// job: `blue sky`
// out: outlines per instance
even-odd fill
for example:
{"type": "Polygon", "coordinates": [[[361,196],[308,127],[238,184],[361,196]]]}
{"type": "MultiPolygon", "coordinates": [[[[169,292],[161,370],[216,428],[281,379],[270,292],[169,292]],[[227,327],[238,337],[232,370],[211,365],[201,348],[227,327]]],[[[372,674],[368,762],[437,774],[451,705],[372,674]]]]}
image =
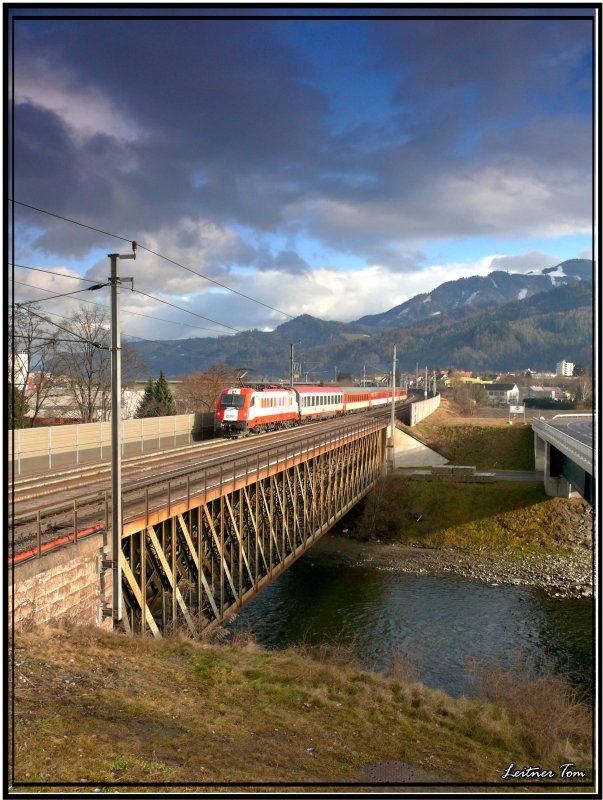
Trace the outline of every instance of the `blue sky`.
{"type": "MultiPolygon", "coordinates": [[[[177,6],[163,13],[166,19],[146,20],[147,10],[121,9],[68,7],[68,14],[84,13],[89,19],[35,19],[56,12],[52,8],[22,9],[28,18],[14,21],[13,174],[15,200],[129,239],[274,308],[270,309],[233,293],[218,291],[200,277],[144,251],[126,265],[140,290],[241,329],[270,329],[301,313],[345,321],[384,310],[449,280],[502,268],[518,272],[542,269],[573,257],[592,257],[592,22],[579,7],[549,10],[544,6],[500,11],[506,19],[490,19],[494,10],[470,6],[467,19],[443,19],[437,9],[418,9],[423,18],[377,20],[372,8],[365,19],[344,20],[345,8],[319,9],[322,20],[291,19],[292,10],[219,9],[232,19],[179,19],[177,6]],[[239,15],[255,13],[283,19],[243,19],[239,15]]],[[[100,281],[108,276],[108,252],[128,252],[127,243],[15,204],[15,263],[56,272],[56,275],[15,268],[15,297],[28,300],[72,290],[78,275],[100,281]]],[[[136,293],[126,293],[122,307],[171,322],[124,315],[125,333],[151,339],[203,335],[185,325],[199,320],[136,293]]],[[[65,298],[44,307],[67,315],[78,306],[65,298]]],[[[182,13],[211,16],[211,9],[188,9],[182,13]]],[[[94,302],[108,303],[107,290],[95,293],[94,302]]]]}

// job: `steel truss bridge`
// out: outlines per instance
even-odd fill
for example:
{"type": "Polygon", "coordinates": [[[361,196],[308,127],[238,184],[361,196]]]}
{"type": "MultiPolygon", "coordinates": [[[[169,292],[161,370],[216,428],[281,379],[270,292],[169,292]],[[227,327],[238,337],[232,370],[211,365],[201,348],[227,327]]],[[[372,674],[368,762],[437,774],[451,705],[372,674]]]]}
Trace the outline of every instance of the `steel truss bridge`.
{"type": "Polygon", "coordinates": [[[123,625],[133,632],[150,632],[156,637],[185,628],[195,637],[219,624],[288,567],[343,516],[369,491],[383,472],[386,458],[386,431],[390,412],[380,411],[356,419],[319,424],[289,432],[292,437],[276,445],[259,440],[253,450],[198,468],[188,468],[162,477],[161,504],[151,503],[149,497],[157,497],[157,483],[138,484],[128,491],[138,492],[140,511],[124,519],[121,555],[123,602],[123,625]]]}

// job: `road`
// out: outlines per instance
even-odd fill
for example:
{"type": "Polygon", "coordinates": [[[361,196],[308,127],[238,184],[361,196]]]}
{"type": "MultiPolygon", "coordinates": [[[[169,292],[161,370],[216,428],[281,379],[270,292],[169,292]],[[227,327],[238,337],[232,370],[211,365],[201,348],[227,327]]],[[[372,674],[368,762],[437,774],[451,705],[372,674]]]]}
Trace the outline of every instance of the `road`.
{"type": "Polygon", "coordinates": [[[593,436],[593,416],[584,417],[580,416],[564,415],[555,419],[547,419],[545,422],[561,432],[571,436],[583,444],[593,447],[594,443],[593,436]]]}

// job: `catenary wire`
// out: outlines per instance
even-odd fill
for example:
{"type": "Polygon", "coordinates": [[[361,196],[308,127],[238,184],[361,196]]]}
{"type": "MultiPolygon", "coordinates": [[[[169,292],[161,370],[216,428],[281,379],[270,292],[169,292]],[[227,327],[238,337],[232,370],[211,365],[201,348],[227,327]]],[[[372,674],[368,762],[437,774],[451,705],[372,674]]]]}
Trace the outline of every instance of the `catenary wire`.
{"type": "MultiPolygon", "coordinates": [[[[29,309],[29,313],[31,313],[46,322],[74,336],[82,342],[93,346],[99,349],[109,350],[110,348],[99,343],[79,336],[72,331],[59,325],[51,320],[49,320],[45,317],[29,309]]],[[[61,315],[52,314],[60,317],[61,315]]]]}
{"type": "MultiPolygon", "coordinates": [[[[122,308],[120,313],[133,315],[169,324],[188,327],[194,330],[208,331],[221,334],[224,336],[230,336],[231,334],[212,328],[194,325],[187,323],[157,317],[153,315],[145,314],[122,308]]],[[[13,280],[14,283],[25,287],[38,289],[44,292],[44,288],[10,278],[9,275],[9,280],[13,280]]],[[[108,310],[108,305],[87,300],[83,298],[77,298],[78,302],[82,302],[104,308],[108,310]]],[[[59,275],[62,277],[73,277],[71,276],[64,276],[59,273],[50,273],[59,275]]],[[[181,309],[189,313],[189,309],[181,309]]],[[[145,341],[157,341],[153,340],[145,339],[145,341]]],[[[39,270],[45,272],[50,272],[47,270],[39,270]]],[[[89,280],[83,278],[80,280],[89,280]]],[[[70,297],[67,299],[76,299],[70,297]]]]}
{"type": "MultiPolygon", "coordinates": [[[[82,298],[78,298],[78,302],[85,302],[108,311],[109,307],[104,304],[86,300],[82,298]]],[[[13,280],[14,283],[28,287],[42,290],[42,287],[39,287],[32,284],[28,284],[9,278],[9,280],[13,280]]],[[[56,316],[69,322],[69,317],[53,312],[45,311],[45,313],[52,316],[56,316]]],[[[156,340],[149,340],[144,337],[136,335],[135,338],[151,343],[155,343],[156,340]]],[[[129,312],[122,309],[122,313],[127,313],[136,314],[136,312],[129,312]]],[[[134,336],[134,334],[129,334],[124,329],[124,334],[134,336]]],[[[175,323],[173,324],[186,325],[186,323],[175,323]]],[[[75,300],[77,298],[69,297],[67,299],[75,300]]],[[[42,337],[35,336],[35,339],[42,339],[42,337]]],[[[51,324],[53,324],[51,320],[46,320],[51,324]]],[[[153,317],[148,317],[152,319],[157,319],[153,317]]],[[[140,315],[144,317],[149,315],[140,315]]],[[[194,325],[189,327],[195,327],[194,325]]],[[[165,320],[166,322],[170,321],[165,320]]]]}
{"type": "MultiPolygon", "coordinates": [[[[295,317],[279,309],[245,294],[226,285],[176,261],[165,256],[164,255],[145,246],[136,240],[137,247],[165,261],[181,268],[252,302],[265,307],[291,319],[295,317]]],[[[133,239],[109,232],[103,230],[29,204],[27,204],[9,197],[8,201],[71,223],[108,236],[132,243],[133,239]]]]}
{"type": "Polygon", "coordinates": [[[15,306],[19,308],[33,304],[55,299],[67,297],[87,291],[92,291],[104,288],[109,284],[95,284],[95,285],[71,292],[59,294],[20,303],[15,303],[15,306]]]}
{"type": "Polygon", "coordinates": [[[51,270],[17,264],[13,262],[9,262],[9,265],[23,269],[46,273],[56,276],[56,277],[65,278],[93,283],[98,283],[95,280],[71,275],[68,275],[51,270]]]}
{"type": "Polygon", "coordinates": [[[181,307],[162,299],[136,289],[132,289],[132,291],[143,296],[144,296],[192,315],[229,329],[238,333],[242,333],[243,331],[210,318],[181,307]]]}

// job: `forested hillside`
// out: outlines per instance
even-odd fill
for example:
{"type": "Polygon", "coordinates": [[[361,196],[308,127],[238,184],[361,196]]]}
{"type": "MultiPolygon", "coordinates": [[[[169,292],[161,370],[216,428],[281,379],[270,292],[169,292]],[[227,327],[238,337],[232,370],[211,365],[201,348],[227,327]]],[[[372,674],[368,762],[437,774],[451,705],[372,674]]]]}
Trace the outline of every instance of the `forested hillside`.
{"type": "Polygon", "coordinates": [[[393,344],[397,345],[399,369],[412,372],[417,362],[431,367],[502,371],[516,369],[550,370],[560,358],[586,365],[592,361],[593,305],[592,285],[586,282],[574,282],[527,298],[486,310],[476,309],[459,317],[459,310],[415,322],[412,326],[377,331],[357,323],[348,324],[324,321],[305,315],[270,332],[251,331],[228,337],[133,343],[151,374],[158,375],[161,368],[169,378],[201,371],[218,362],[248,369],[250,379],[287,377],[289,373],[289,344],[295,342],[296,358],[302,361],[302,373],[310,368],[318,380],[331,378],[336,366],[338,371],[361,375],[365,363],[372,369],[389,369],[393,344]]]}

